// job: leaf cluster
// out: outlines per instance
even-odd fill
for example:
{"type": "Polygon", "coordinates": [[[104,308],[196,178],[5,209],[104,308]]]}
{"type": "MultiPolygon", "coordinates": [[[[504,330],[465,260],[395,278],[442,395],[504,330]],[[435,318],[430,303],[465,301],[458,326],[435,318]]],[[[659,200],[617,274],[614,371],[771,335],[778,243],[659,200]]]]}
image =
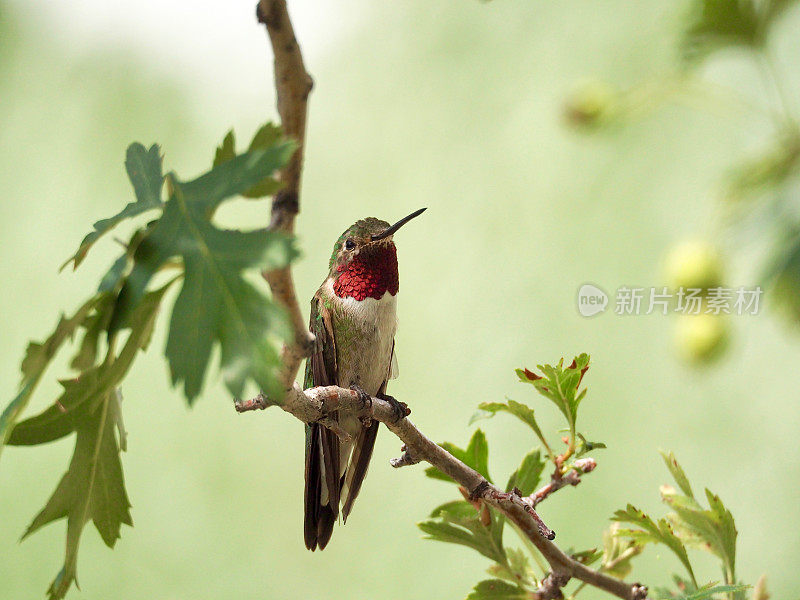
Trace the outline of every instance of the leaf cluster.
{"type": "Polygon", "coordinates": [[[221,229],[212,219],[218,206],[237,196],[256,198],[275,192],[280,186],[273,176],[290,158],[295,144],[282,138],[279,128],[269,124],[259,129],[245,153],[235,153],[233,132],[229,133],[216,153],[211,170],[192,180],[182,181],[174,172],[164,175],[159,147],[133,143],[126,152],[125,167],[136,197],[118,213],[96,222],[67,263],[77,268],[97,241],[120,223],[151,213],[149,221],[137,227],[123,250],[103,276],[95,293],[69,317],[62,316],[51,335],[42,342],[30,342],[21,366],[22,380],[17,394],[0,415],[0,452],[4,445],[38,445],[75,434],[75,445],[70,465],[52,495],[25,532],[24,538],[48,523],[66,518],[67,524],[65,563],[48,590],[49,599],[63,598],[77,576],[77,552],[84,526],[91,520],[109,548],[119,539],[121,524],[133,524],[119,453],[126,448],[126,433],[122,422],[120,386],[140,351],[147,350],[164,297],[172,287],[180,288],[171,312],[166,351],[173,384],[183,383],[184,394],[190,403],[200,394],[213,349],[217,345],[224,379],[232,394],[241,394],[248,380],[268,392],[276,392],[278,359],[275,343],[290,334],[284,313],[248,279],[250,272],[285,267],[298,255],[291,238],[264,228],[247,231],[221,229]],[[70,377],[59,382],[63,390],[50,407],[39,414],[19,421],[35,390],[56,353],[75,340],[70,377]]]}
{"type": "Polygon", "coordinates": [[[624,509],[616,511],[612,519],[618,523],[630,524],[632,528],[616,527],[613,532],[614,537],[623,538],[640,547],[650,543],[664,545],[675,555],[686,570],[689,579],[685,580],[676,575],[674,579],[677,590],[661,589],[661,597],[702,598],[723,594],[732,599],[744,599],[743,591],[749,586],[741,585],[736,579],[735,566],[737,533],[732,515],[719,498],[706,489],[705,494],[709,507],[704,509],[695,497],[689,480],[672,453],[662,452],[662,456],[680,492],[671,486],[663,486],[661,490],[663,502],[673,510],[662,518],[655,520],[630,504],[624,509]],[[723,586],[711,581],[701,587],[698,583],[686,548],[698,548],[712,553],[720,559],[724,578],[723,586]]]}
{"type": "MultiPolygon", "coordinates": [[[[548,571],[543,559],[532,545],[525,550],[507,546],[504,541],[505,517],[488,509],[484,503],[470,501],[467,491],[460,487],[462,499],[451,501],[434,509],[429,518],[418,524],[429,539],[467,546],[494,562],[487,570],[493,578],[479,582],[467,598],[474,600],[494,598],[503,599],[529,598],[548,571]],[[531,567],[530,560],[538,564],[540,574],[531,567]]],[[[470,422],[491,417],[501,412],[513,415],[532,431],[541,446],[530,449],[522,458],[519,465],[508,477],[504,490],[530,496],[538,488],[548,461],[561,476],[574,467],[574,459],[594,449],[606,447],[601,443],[588,442],[576,429],[578,409],[587,392],[579,388],[589,365],[589,355],[581,354],[565,367],[562,359],[556,366],[544,365],[538,366],[541,376],[527,369],[517,370],[520,381],[533,386],[536,391],[553,403],[565,418],[570,435],[565,440],[568,448],[558,456],[554,453],[535,417],[534,409],[527,404],[509,399],[505,402],[483,402],[470,422]]],[[[492,482],[489,471],[489,446],[485,433],[477,428],[465,448],[447,442],[440,444],[444,449],[492,482]]],[[[603,553],[593,550],[574,553],[577,560],[596,561],[603,553]]],[[[428,467],[425,472],[431,478],[453,483],[448,476],[434,467],[428,467]]],[[[524,536],[519,537],[530,545],[524,536]]]]}

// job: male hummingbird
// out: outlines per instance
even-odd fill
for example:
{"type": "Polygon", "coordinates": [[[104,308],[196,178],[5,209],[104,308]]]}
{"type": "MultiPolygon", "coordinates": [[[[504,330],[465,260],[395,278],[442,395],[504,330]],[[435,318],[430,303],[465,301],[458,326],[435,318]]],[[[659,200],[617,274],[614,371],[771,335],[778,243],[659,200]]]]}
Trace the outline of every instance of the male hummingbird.
{"type": "MultiPolygon", "coordinates": [[[[356,390],[365,401],[370,396],[384,398],[392,404],[399,419],[407,415],[407,407],[386,394],[387,379],[397,377],[397,363],[394,354],[394,338],[396,327],[396,296],[398,292],[398,266],[393,234],[402,226],[425,211],[423,207],[392,225],[373,217],[360,220],[348,228],[335,243],[329,265],[329,274],[312,299],[310,328],[315,337],[313,352],[306,363],[304,388],[332,385],[356,390]]],[[[346,442],[329,429],[317,423],[306,424],[304,516],[304,535],[306,547],[311,550],[324,549],[330,538],[342,504],[342,519],[346,521],[367,471],[377,434],[378,422],[365,422],[355,416],[331,415],[354,442],[346,442]]]]}

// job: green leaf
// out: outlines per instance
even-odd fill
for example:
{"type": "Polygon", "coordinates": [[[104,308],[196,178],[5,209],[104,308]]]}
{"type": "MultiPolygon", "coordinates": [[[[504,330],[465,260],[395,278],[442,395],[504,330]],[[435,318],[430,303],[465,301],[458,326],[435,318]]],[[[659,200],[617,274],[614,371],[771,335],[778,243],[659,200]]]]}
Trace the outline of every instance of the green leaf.
{"type": "Polygon", "coordinates": [[[533,385],[538,392],[553,402],[567,420],[572,438],[576,437],[576,424],[578,407],[586,394],[586,390],[579,391],[582,379],[589,367],[590,357],[584,353],[574,358],[569,367],[563,368],[563,358],[556,366],[548,365],[539,365],[538,369],[544,374],[540,376],[527,369],[516,369],[520,381],[533,385]]]}
{"type": "Polygon", "coordinates": [[[233,130],[229,130],[223,140],[222,144],[216,149],[212,167],[215,167],[223,163],[233,159],[236,155],[235,146],[235,134],[233,130]]]}
{"type": "Polygon", "coordinates": [[[33,393],[45,370],[56,353],[64,342],[72,337],[77,329],[82,325],[96,306],[101,301],[102,295],[96,295],[90,299],[69,318],[62,316],[53,333],[43,343],[31,342],[28,346],[25,357],[22,362],[21,369],[23,377],[18,394],[0,415],[0,452],[9,439],[15,427],[16,422],[26,407],[33,393]]]}
{"type": "Polygon", "coordinates": [[[681,51],[685,61],[694,62],[701,60],[719,49],[737,46],[753,49],[761,48],[766,43],[770,27],[795,0],[765,0],[758,2],[751,0],[694,0],[688,24],[681,42],[681,51]]]}
{"type": "Polygon", "coordinates": [[[123,210],[112,217],[98,221],[94,225],[94,231],[86,235],[75,254],[62,265],[62,269],[70,262],[74,262],[74,268],[78,267],[92,246],[99,238],[125,219],[135,217],[149,210],[162,207],[161,190],[163,183],[163,177],[159,149],[158,145],[152,145],[148,151],[141,143],[133,143],[128,148],[126,157],[125,166],[136,196],[136,201],[127,204],[123,210]]]}
{"type": "Polygon", "coordinates": [[[134,315],[132,321],[132,331],[119,355],[110,354],[102,364],[84,371],[77,379],[60,381],[64,390],[54,404],[41,413],[17,424],[12,430],[7,442],[10,445],[34,445],[48,442],[58,439],[78,430],[87,415],[93,413],[99,404],[115,391],[130,368],[139,350],[144,350],[149,343],[160,303],[164,294],[172,282],[162,288],[147,295],[134,315]]]}
{"type": "Polygon", "coordinates": [[[643,546],[632,539],[623,540],[618,534],[621,528],[619,523],[615,522],[603,534],[603,545],[602,568],[603,572],[618,578],[623,579],[629,575],[632,570],[632,566],[631,562],[634,557],[641,553],[643,546]]]}
{"type": "Polygon", "coordinates": [[[737,531],[730,511],[726,509],[719,497],[706,490],[706,495],[710,508],[705,510],[692,498],[674,494],[662,492],[663,500],[674,510],[674,518],[693,535],[705,542],[704,547],[722,559],[726,569],[727,583],[735,581],[735,560],[737,531]]]}
{"type": "Polygon", "coordinates": [[[617,510],[612,518],[614,521],[632,524],[641,528],[640,530],[622,529],[617,530],[615,535],[629,538],[641,544],[648,543],[660,543],[665,545],[675,554],[686,569],[696,586],[696,579],[685,548],[682,542],[674,533],[668,522],[664,519],[655,522],[646,514],[629,503],[625,510],[617,510]]]}
{"type": "Polygon", "coordinates": [[[134,254],[134,265],[120,291],[109,328],[110,335],[127,325],[128,316],[136,307],[154,274],[176,256],[182,260],[185,272],[183,284],[173,309],[166,352],[174,385],[183,382],[186,397],[190,402],[200,393],[214,343],[220,343],[221,366],[226,384],[235,397],[241,395],[246,379],[253,379],[267,394],[278,394],[276,375],[279,360],[272,338],[286,338],[290,333],[283,311],[270,301],[245,278],[245,272],[254,269],[273,269],[286,266],[298,254],[291,237],[264,229],[246,232],[223,230],[210,223],[210,216],[222,201],[246,189],[285,163],[294,147],[290,142],[265,150],[257,149],[222,163],[206,174],[188,183],[171,180],[174,193],[165,205],[163,215],[141,241],[134,254]]]}
{"type": "MultiPolygon", "coordinates": [[[[694,583],[683,578],[673,573],[671,577],[677,592],[665,587],[654,587],[653,592],[654,596],[659,599],[670,599],[674,600],[683,596],[692,594],[698,591],[698,586],[694,583]]],[[[710,587],[718,582],[711,582],[703,587],[710,587]]]]}
{"type": "Polygon", "coordinates": [[[581,433],[577,433],[578,442],[575,456],[580,457],[594,450],[607,448],[605,443],[593,441],[588,441],[581,433]]]}
{"type": "Polygon", "coordinates": [[[587,566],[593,564],[603,557],[603,551],[597,548],[592,548],[585,550],[576,552],[572,551],[568,553],[572,558],[578,562],[587,566]]]}
{"type": "Polygon", "coordinates": [[[79,423],[75,449],[69,468],[44,508],[35,518],[23,535],[23,539],[41,527],[53,521],[63,518],[67,518],[67,538],[65,564],[49,588],[48,595],[50,599],[62,599],[76,577],[78,547],[84,525],[91,519],[107,546],[113,547],[120,534],[121,524],[133,525],[129,510],[130,504],[125,490],[118,444],[114,431],[119,418],[118,405],[109,393],[100,404],[79,423]]]}
{"type": "MultiPolygon", "coordinates": [[[[478,472],[491,482],[488,472],[488,444],[484,432],[478,428],[474,433],[470,440],[466,450],[460,448],[451,443],[445,442],[439,445],[459,460],[478,472]]],[[[425,470],[425,474],[429,477],[445,481],[452,482],[451,478],[434,467],[430,467],[425,470]]]]}
{"type": "Polygon", "coordinates": [[[683,597],[683,600],[701,600],[712,596],[716,594],[731,594],[745,591],[752,586],[742,584],[732,585],[710,585],[703,586],[695,592],[683,597]]]}
{"type": "Polygon", "coordinates": [[[48,589],[50,599],[62,599],[76,577],[78,547],[84,524],[92,520],[106,545],[112,548],[119,537],[122,523],[132,525],[119,454],[126,444],[126,435],[122,421],[120,395],[116,386],[122,380],[139,350],[145,348],[149,342],[160,302],[171,282],[161,289],[147,294],[131,319],[132,331],[118,356],[113,355],[113,343],[104,363],[85,371],[78,379],[62,382],[64,392],[54,405],[39,415],[20,423],[13,429],[9,443],[30,444],[43,443],[77,431],[75,450],[68,469],[45,506],[34,519],[23,535],[23,539],[46,524],[62,518],[68,519],[65,564],[48,589]]]}
{"type": "Polygon", "coordinates": [[[673,452],[659,451],[667,467],[676,483],[686,496],[693,499],[694,495],[690,484],[683,470],[676,459],[673,452]]]}
{"type": "Polygon", "coordinates": [[[751,587],[748,585],[716,585],[716,582],[711,582],[702,586],[687,593],[673,593],[662,588],[658,590],[660,598],[669,598],[673,600],[701,600],[712,597],[717,594],[733,594],[740,593],[751,587]]]}
{"type": "Polygon", "coordinates": [[[518,586],[512,585],[500,579],[491,579],[479,582],[468,596],[466,600],[524,600],[530,597],[526,591],[518,586]]]}
{"type": "Polygon", "coordinates": [[[541,478],[541,475],[547,462],[541,455],[539,448],[530,452],[524,457],[520,466],[511,476],[506,487],[506,491],[511,491],[514,487],[518,488],[522,496],[527,496],[534,492],[541,478]]]}
{"type": "Polygon", "coordinates": [[[431,514],[431,519],[418,524],[419,529],[428,534],[427,539],[463,545],[474,549],[483,555],[497,562],[506,563],[506,555],[502,543],[502,530],[503,524],[493,512],[489,513],[489,524],[485,525],[481,522],[479,513],[471,503],[462,500],[447,503],[436,508],[431,514]]]}
{"type": "Polygon", "coordinates": [[[495,563],[488,568],[487,572],[494,577],[505,580],[517,586],[525,587],[528,586],[535,586],[536,582],[529,564],[528,554],[522,550],[514,548],[506,548],[507,564],[499,563],[495,563]]]}
{"type": "Polygon", "coordinates": [[[530,427],[540,440],[544,440],[543,434],[536,421],[533,409],[524,404],[508,399],[507,403],[493,402],[483,402],[478,406],[479,410],[470,420],[470,425],[481,418],[490,418],[499,412],[506,412],[515,416],[530,427]]]}
{"type": "MultiPolygon", "coordinates": [[[[256,150],[264,150],[280,145],[284,140],[281,128],[273,123],[267,123],[258,130],[251,141],[248,152],[252,152],[256,150]]],[[[282,187],[281,183],[273,178],[271,171],[267,176],[241,192],[242,196],[249,198],[259,198],[272,195],[282,187]]],[[[216,150],[213,166],[217,166],[234,159],[236,155],[235,146],[235,135],[232,129],[225,137],[222,143],[216,150]]]]}

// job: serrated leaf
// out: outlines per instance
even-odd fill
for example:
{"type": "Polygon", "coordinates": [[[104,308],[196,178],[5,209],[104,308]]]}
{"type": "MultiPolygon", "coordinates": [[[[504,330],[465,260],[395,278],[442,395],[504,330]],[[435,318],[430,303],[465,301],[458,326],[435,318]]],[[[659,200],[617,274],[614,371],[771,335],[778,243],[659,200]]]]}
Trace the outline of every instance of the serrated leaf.
{"type": "Polygon", "coordinates": [[[700,546],[705,548],[713,553],[723,560],[729,581],[735,581],[735,548],[737,533],[732,515],[725,507],[719,497],[713,494],[709,490],[705,490],[710,509],[705,509],[697,503],[694,499],[676,494],[661,494],[664,500],[674,512],[674,516],[691,534],[706,543],[700,546]]]}
{"type": "Polygon", "coordinates": [[[259,149],[265,149],[276,145],[283,141],[283,133],[281,127],[271,122],[267,122],[258,129],[251,141],[247,151],[259,149]]]}
{"type": "Polygon", "coordinates": [[[61,268],[73,261],[75,269],[80,265],[91,247],[99,238],[125,219],[135,217],[147,211],[162,207],[161,192],[163,184],[163,178],[160,153],[158,145],[152,145],[148,151],[141,143],[134,143],[129,146],[126,156],[125,166],[136,196],[136,201],[128,204],[117,214],[109,218],[98,221],[94,224],[94,230],[86,235],[75,254],[64,263],[61,268]]]}
{"type": "Polygon", "coordinates": [[[116,389],[128,371],[139,350],[145,349],[150,339],[160,303],[171,282],[162,288],[147,295],[133,316],[131,333],[118,356],[111,355],[101,364],[85,371],[77,378],[60,382],[64,390],[54,404],[41,413],[17,424],[12,430],[7,442],[10,445],[33,445],[49,442],[67,435],[77,430],[88,414],[93,413],[101,402],[116,389]]]}
{"type": "MultiPolygon", "coordinates": [[[[484,432],[478,428],[473,434],[466,449],[462,449],[455,445],[447,442],[440,444],[441,446],[456,458],[485,477],[487,481],[491,482],[488,471],[488,444],[484,432]]],[[[429,477],[445,481],[452,482],[453,480],[448,476],[434,467],[430,467],[425,470],[425,474],[429,477]]]]}
{"type": "Polygon", "coordinates": [[[284,314],[245,278],[245,271],[285,267],[298,254],[292,239],[280,233],[263,229],[246,232],[223,230],[210,223],[210,216],[222,201],[246,189],[285,163],[293,150],[293,144],[285,143],[265,150],[257,149],[221,164],[208,173],[188,183],[172,180],[173,194],[165,205],[163,215],[141,241],[134,254],[134,266],[120,291],[109,328],[110,335],[126,326],[128,316],[137,305],[153,275],[175,256],[182,260],[185,272],[183,284],[173,309],[166,352],[174,385],[183,382],[186,397],[190,402],[200,393],[214,344],[219,342],[221,349],[221,366],[226,384],[235,397],[241,395],[246,380],[251,379],[267,393],[278,394],[276,375],[279,359],[271,337],[286,338],[290,333],[284,314]]]}
{"type": "MultiPolygon", "coordinates": [[[[695,593],[698,589],[698,586],[694,583],[683,578],[676,574],[672,574],[671,577],[674,583],[677,592],[664,587],[655,587],[653,590],[655,597],[659,599],[670,599],[674,600],[683,596],[695,593]]],[[[710,582],[703,587],[711,587],[718,582],[710,582]]]]}
{"type": "Polygon", "coordinates": [[[133,525],[129,510],[130,504],[125,490],[118,444],[114,432],[117,420],[115,404],[108,395],[94,410],[79,421],[75,450],[69,468],[45,507],[36,517],[23,535],[23,539],[41,527],[53,521],[63,518],[67,518],[67,542],[64,566],[49,588],[48,595],[51,600],[62,599],[76,577],[78,547],[83,527],[89,520],[93,521],[103,540],[109,547],[113,547],[119,537],[121,524],[133,525]]]}
{"type": "Polygon", "coordinates": [[[670,597],[679,600],[701,600],[712,597],[716,594],[733,594],[747,590],[751,586],[747,585],[715,585],[713,582],[700,587],[694,592],[687,594],[683,594],[671,595],[670,597]]]}
{"type": "Polygon", "coordinates": [[[480,514],[472,504],[462,500],[445,503],[437,508],[431,513],[431,519],[417,524],[427,534],[429,539],[463,545],[473,548],[485,556],[497,562],[506,563],[506,556],[502,541],[503,522],[500,516],[493,512],[489,513],[489,521],[485,525],[481,520],[480,514]]]}
{"type": "Polygon", "coordinates": [[[624,539],[618,535],[620,528],[620,523],[615,522],[607,530],[603,532],[603,545],[602,568],[603,572],[618,578],[623,579],[629,575],[632,570],[631,560],[640,553],[644,547],[632,539],[624,539]]]}
{"type": "Polygon", "coordinates": [[[30,342],[21,366],[23,378],[17,395],[0,415],[0,453],[14,430],[16,422],[26,407],[40,379],[50,362],[64,342],[72,337],[77,329],[81,326],[101,299],[99,294],[90,299],[69,318],[62,316],[53,333],[43,342],[30,342]]]}
{"type": "Polygon", "coordinates": [[[691,486],[685,473],[677,461],[673,452],[659,451],[667,467],[676,483],[686,496],[693,499],[694,495],[691,486]]]}
{"type": "Polygon", "coordinates": [[[223,163],[233,159],[236,155],[235,146],[235,134],[233,130],[229,130],[220,146],[216,148],[213,164],[213,168],[223,163]]]}
{"type": "Polygon", "coordinates": [[[473,589],[473,591],[467,596],[466,600],[524,600],[529,598],[528,592],[518,586],[512,585],[500,579],[492,579],[479,582],[473,589]]]}
{"type": "Polygon", "coordinates": [[[506,491],[511,491],[514,487],[518,488],[523,496],[528,496],[534,492],[541,478],[541,475],[547,462],[541,455],[540,449],[536,449],[528,453],[524,458],[520,466],[511,476],[506,487],[506,491]]]}
{"type": "Polygon", "coordinates": [[[93,311],[80,326],[84,331],[80,344],[70,363],[71,368],[80,372],[90,369],[96,363],[101,335],[106,329],[111,316],[111,310],[113,306],[113,295],[104,292],[93,311]]]}
{"type": "Polygon", "coordinates": [[[681,541],[674,533],[669,524],[664,518],[655,522],[646,514],[629,503],[625,510],[617,510],[612,518],[614,521],[632,524],[641,528],[640,530],[622,529],[617,530],[615,535],[630,538],[642,544],[651,542],[664,544],[675,554],[686,569],[696,586],[696,580],[685,547],[681,541]]]}
{"type": "Polygon", "coordinates": [[[126,435],[122,421],[120,397],[116,384],[124,377],[136,354],[149,342],[160,302],[171,282],[162,288],[146,295],[131,319],[132,331],[117,357],[111,350],[103,363],[81,374],[78,379],[64,382],[64,393],[54,405],[37,416],[22,422],[13,429],[9,443],[43,443],[76,431],[76,444],[70,466],[42,511],[36,516],[24,534],[23,539],[46,524],[62,518],[68,519],[65,564],[50,586],[47,594],[51,600],[62,599],[76,578],[78,546],[84,525],[92,520],[106,545],[112,548],[119,537],[121,523],[132,525],[119,456],[119,450],[125,448],[126,435]]]}
{"type": "Polygon", "coordinates": [[[573,359],[572,363],[567,367],[563,368],[563,358],[556,366],[545,364],[537,367],[542,373],[541,377],[528,369],[516,369],[517,374],[521,382],[533,385],[538,392],[554,403],[567,420],[572,438],[575,439],[578,407],[586,395],[586,390],[579,390],[582,379],[589,367],[590,358],[588,354],[583,353],[573,359]]]}
{"type": "Polygon", "coordinates": [[[474,518],[476,513],[475,507],[470,503],[464,500],[458,500],[445,503],[435,508],[430,514],[430,518],[445,518],[443,517],[462,519],[474,518]]]}
{"type": "Polygon", "coordinates": [[[494,577],[505,580],[517,586],[523,587],[537,585],[529,564],[528,554],[520,549],[512,548],[506,548],[507,564],[497,563],[490,566],[486,571],[494,577]]]}
{"type": "MultiPolygon", "coordinates": [[[[282,129],[273,123],[267,123],[258,130],[251,141],[248,151],[265,150],[278,146],[283,140],[282,129]]],[[[273,178],[271,171],[269,174],[247,188],[240,192],[242,196],[254,199],[272,195],[282,188],[282,183],[273,178]]],[[[225,137],[222,143],[216,150],[213,166],[216,167],[235,158],[236,154],[235,147],[235,135],[232,129],[225,137]]]]}
{"type": "Polygon", "coordinates": [[[534,410],[522,403],[509,399],[508,398],[507,403],[493,402],[482,402],[478,407],[480,412],[476,413],[470,420],[470,424],[482,418],[490,418],[499,412],[506,412],[515,416],[530,427],[540,440],[544,440],[543,434],[536,421],[534,410]]]}

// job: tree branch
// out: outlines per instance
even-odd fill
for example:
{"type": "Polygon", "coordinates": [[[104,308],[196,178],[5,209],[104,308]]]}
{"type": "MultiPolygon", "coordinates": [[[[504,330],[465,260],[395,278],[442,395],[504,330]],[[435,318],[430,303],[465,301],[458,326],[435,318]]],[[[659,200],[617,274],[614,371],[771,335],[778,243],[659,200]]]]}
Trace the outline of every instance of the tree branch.
{"type": "Polygon", "coordinates": [[[556,468],[551,477],[551,481],[532,494],[526,499],[531,503],[534,508],[541,502],[560,489],[566,486],[577,486],[581,481],[581,474],[585,474],[592,471],[596,468],[597,464],[593,458],[576,459],[573,464],[573,468],[562,474],[560,465],[556,468]]]}
{"type": "MultiPolygon", "coordinates": [[[[546,578],[547,586],[539,589],[541,600],[559,597],[552,590],[562,587],[573,577],[625,600],[645,600],[648,589],[638,584],[630,584],[592,569],[568,556],[551,541],[549,531],[534,510],[529,497],[524,498],[514,491],[507,493],[492,485],[478,473],[425,436],[407,417],[397,421],[394,409],[387,401],[373,397],[370,402],[362,402],[355,391],[334,386],[317,387],[303,390],[296,384],[287,394],[280,408],[307,423],[316,422],[328,424],[330,412],[337,411],[380,421],[404,443],[404,456],[391,462],[394,467],[425,461],[439,469],[469,491],[472,498],[484,502],[510,519],[535,546],[551,566],[551,576],[546,578]]],[[[251,406],[248,410],[261,408],[261,403],[278,404],[264,397],[261,401],[248,401],[239,404],[251,406]]]]}
{"type": "MultiPolygon", "coordinates": [[[[334,410],[360,416],[368,416],[381,422],[404,442],[404,455],[391,463],[397,467],[425,461],[433,465],[469,491],[470,499],[482,501],[504,514],[529,538],[551,566],[551,573],[542,583],[536,595],[541,600],[560,597],[560,589],[574,577],[625,600],[645,600],[647,589],[637,584],[629,584],[589,568],[566,555],[551,541],[554,536],[537,515],[530,498],[523,499],[516,491],[505,493],[489,483],[482,476],[426,437],[407,417],[397,421],[393,407],[387,401],[376,398],[364,403],[354,391],[333,386],[312,388],[304,391],[294,383],[301,361],[310,354],[313,337],[306,327],[299,307],[291,270],[287,268],[263,273],[275,298],[288,311],[295,335],[294,343],[283,345],[280,380],[285,390],[284,397],[271,399],[261,396],[253,400],[236,403],[240,412],[259,409],[275,404],[304,422],[320,422],[342,436],[347,436],[329,416],[334,410]]],[[[278,176],[285,185],[273,199],[270,229],[293,234],[295,218],[298,212],[308,98],[314,82],[306,71],[284,0],[260,0],[256,11],[259,22],[266,26],[274,56],[274,76],[277,95],[277,106],[285,134],[296,140],[298,147],[291,160],[278,176]]]]}
{"type": "MultiPolygon", "coordinates": [[[[277,107],[284,133],[297,142],[297,150],[278,176],[285,186],[273,197],[270,229],[290,234],[294,233],[294,222],[299,209],[299,202],[303,161],[308,97],[314,82],[306,70],[288,13],[285,0],[260,0],[256,9],[258,21],[266,26],[274,57],[274,78],[277,95],[277,107]]],[[[294,333],[294,341],[282,347],[279,380],[287,392],[294,382],[302,360],[310,354],[313,337],[306,326],[298,302],[291,269],[287,267],[263,273],[277,302],[287,310],[294,333]]]]}

